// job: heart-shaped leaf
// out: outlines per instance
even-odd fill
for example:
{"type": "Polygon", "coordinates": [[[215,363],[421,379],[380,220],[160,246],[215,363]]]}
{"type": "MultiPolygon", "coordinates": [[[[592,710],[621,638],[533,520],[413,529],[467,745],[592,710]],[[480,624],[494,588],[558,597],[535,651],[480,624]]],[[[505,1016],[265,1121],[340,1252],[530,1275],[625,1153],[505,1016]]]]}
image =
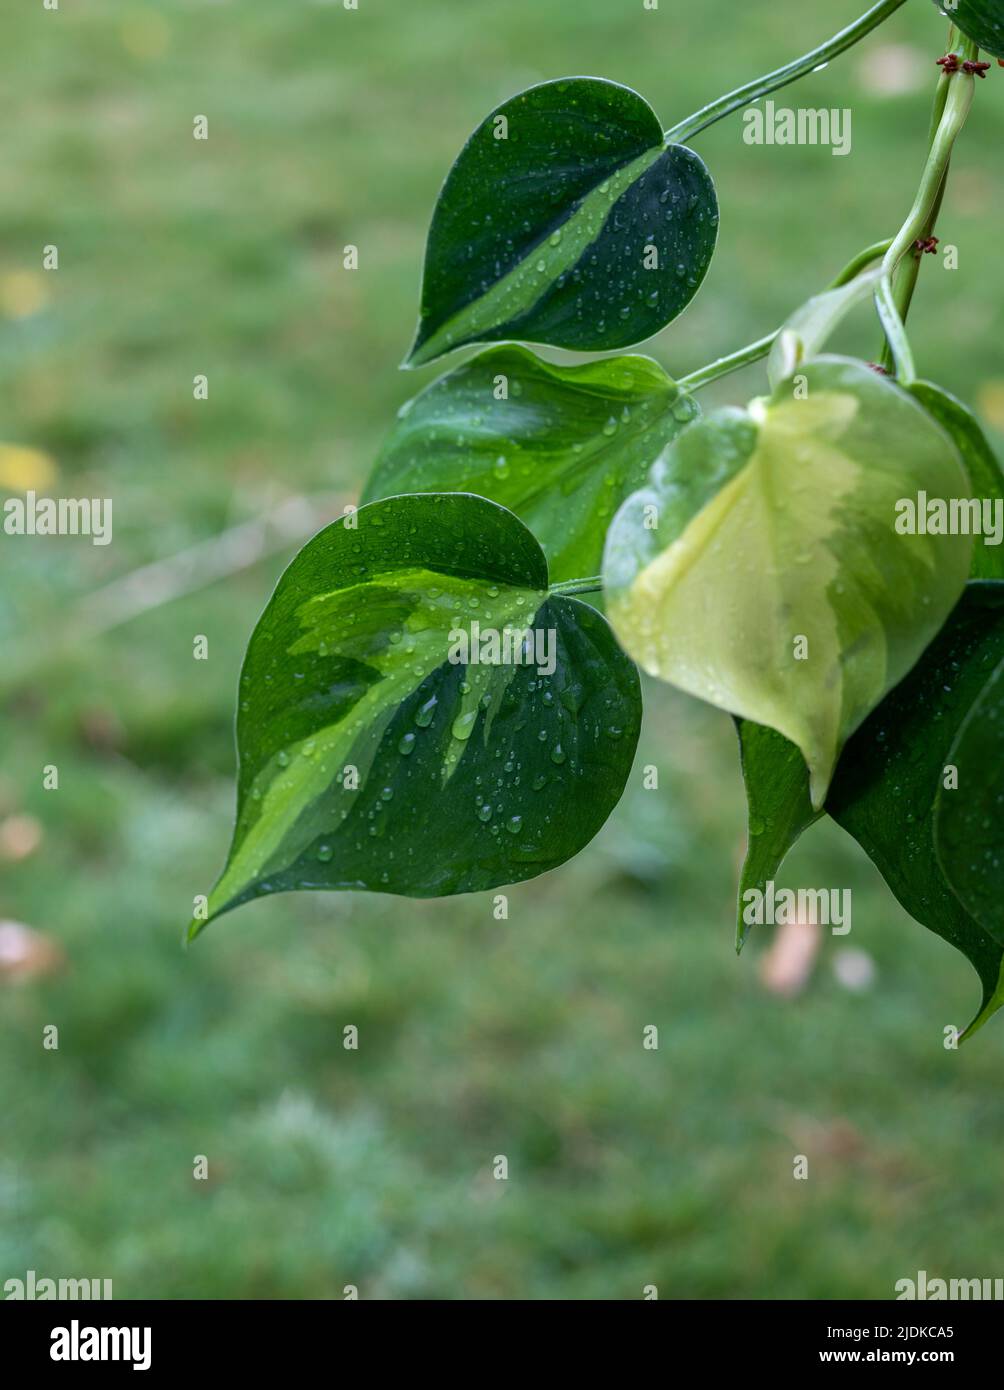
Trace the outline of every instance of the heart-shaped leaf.
{"type": "Polygon", "coordinates": [[[979,975],[983,989],[981,1008],[966,1032],[971,1036],[1004,1002],[1001,942],[966,910],[945,879],[936,854],[935,814],[943,803],[946,772],[956,756],[955,740],[1004,655],[1004,582],[973,581],[943,629],[910,674],[873,713],[844,749],[825,809],[862,845],[899,901],[911,915],[966,955],[979,975]]]}
{"type": "Polygon", "coordinates": [[[675,318],[693,298],[709,266],[717,238],[718,210],[713,183],[700,157],[682,145],[666,143],[654,111],[638,94],[616,83],[592,78],[568,78],[536,85],[499,106],[472,134],[447,177],[434,211],[427,244],[418,332],[407,365],[418,366],[467,343],[516,339],[587,351],[619,349],[646,339],[675,318]]]}
{"type": "Polygon", "coordinates": [[[821,807],[841,745],[888,691],[905,675],[945,620],[966,582],[972,546],[970,536],[900,533],[901,504],[923,493],[946,500],[969,497],[969,483],[952,441],[908,393],[856,361],[825,356],[804,364],[795,378],[746,411],[723,410],[688,427],[655,464],[649,486],[628,498],[608,532],[604,569],[608,614],[623,646],[647,671],[744,718],[775,728],[800,749],[809,767],[812,807],[821,807]]]}
{"type": "Polygon", "coordinates": [[[654,360],[638,356],[615,357],[575,367],[560,367],[543,361],[525,348],[510,345],[485,351],[433,383],[405,407],[384,446],[363,496],[365,501],[407,492],[458,491],[477,493],[510,508],[528,525],[546,552],[552,582],[594,575],[599,570],[607,526],[624,498],[643,483],[659,451],[700,411],[694,398],[681,391],[654,360]]]}
{"type": "Polygon", "coordinates": [[[943,389],[928,382],[918,381],[911,385],[910,391],[950,436],[958,449],[970,480],[973,500],[979,502],[980,530],[973,548],[971,576],[975,578],[1004,578],[1004,545],[994,526],[1004,523],[1004,480],[999,463],[977,420],[964,404],[943,389]]]}
{"type": "Polygon", "coordinates": [[[977,43],[979,47],[999,58],[1004,58],[1004,0],[933,0],[939,10],[959,28],[963,34],[977,43]]]}
{"type": "Polygon", "coordinates": [[[567,860],[593,837],[621,796],[639,734],[640,700],[637,674],[597,611],[573,599],[548,595],[546,559],[532,535],[512,513],[478,496],[450,494],[396,497],[373,503],[322,531],[306,545],[283,575],[252,636],[241,676],[237,734],[239,764],[237,823],[227,865],[191,935],[213,917],[264,894],[299,889],[368,889],[412,896],[440,896],[526,880],[567,860]]]}
{"type": "Polygon", "coordinates": [[[1004,745],[1004,641],[1000,645],[1002,658],[962,723],[946,759],[951,773],[939,786],[935,814],[935,837],[941,870],[968,912],[1000,943],[1004,944],[1004,745]]]}

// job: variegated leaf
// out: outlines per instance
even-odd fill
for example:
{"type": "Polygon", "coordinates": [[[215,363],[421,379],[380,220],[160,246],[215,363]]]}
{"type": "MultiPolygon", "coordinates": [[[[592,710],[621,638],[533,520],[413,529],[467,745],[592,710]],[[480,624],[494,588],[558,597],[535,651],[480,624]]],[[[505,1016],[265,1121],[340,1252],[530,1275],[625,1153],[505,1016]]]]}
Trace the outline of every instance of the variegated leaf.
{"type": "Polygon", "coordinates": [[[406,365],[419,366],[465,344],[515,339],[587,351],[620,349],[649,337],[675,318],[692,299],[708,268],[717,241],[718,207],[712,179],[699,156],[685,146],[666,142],[654,111],[637,93],[612,81],[579,77],[541,83],[502,103],[472,134],[447,177],[433,215],[426,252],[418,333],[406,365]]]}

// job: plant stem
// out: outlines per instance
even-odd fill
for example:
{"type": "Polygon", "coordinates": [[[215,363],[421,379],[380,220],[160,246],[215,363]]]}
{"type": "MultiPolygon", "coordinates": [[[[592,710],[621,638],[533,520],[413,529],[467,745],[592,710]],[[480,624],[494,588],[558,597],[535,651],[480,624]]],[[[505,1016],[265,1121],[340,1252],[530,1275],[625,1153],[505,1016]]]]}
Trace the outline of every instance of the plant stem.
{"type": "Polygon", "coordinates": [[[906,0],[881,0],[860,18],[806,55],[725,95],[679,123],[665,133],[667,142],[684,142],[738,109],[787,85],[838,56],[880,25],[903,4],[906,0]]]}
{"type": "MultiPolygon", "coordinates": [[[[908,314],[919,275],[921,255],[907,256],[901,266],[901,273],[897,281],[894,292],[896,305],[904,324],[908,314]]],[[[947,186],[948,178],[948,167],[946,171],[930,214],[920,235],[924,239],[930,238],[933,234],[947,186]]]]}
{"type": "Polygon", "coordinates": [[[555,583],[551,585],[549,590],[550,594],[558,596],[572,596],[600,592],[603,586],[600,575],[587,578],[579,578],[555,583]]]}
{"type": "MultiPolygon", "coordinates": [[[[768,355],[781,330],[780,328],[766,336],[679,379],[677,383],[683,390],[696,391],[716,380],[755,362],[768,355]]],[[[836,289],[856,278],[859,273],[871,263],[885,256],[892,244],[889,239],[866,247],[850,261],[827,288],[836,289]]]]}
{"type": "MultiPolygon", "coordinates": [[[[905,222],[884,258],[882,278],[876,291],[876,305],[898,378],[907,386],[916,379],[916,371],[893,281],[901,261],[936,218],[943,194],[948,167],[955,142],[964,125],[973,101],[975,82],[974,74],[958,71],[948,77],[943,109],[914,202],[905,222]]],[[[979,49],[967,39],[963,46],[964,55],[975,60],[979,49]]],[[[901,303],[908,308],[913,286],[909,284],[909,290],[901,303]]]]}
{"type": "Polygon", "coordinates": [[[716,380],[755,362],[768,355],[780,331],[779,329],[762,338],[679,379],[677,384],[684,390],[696,391],[716,380]]]}
{"type": "Polygon", "coordinates": [[[867,266],[884,257],[893,243],[890,237],[865,248],[849,262],[826,289],[834,289],[840,288],[856,278],[867,266]]]}
{"type": "MultiPolygon", "coordinates": [[[[908,315],[920,272],[922,257],[917,254],[905,258],[901,264],[894,283],[894,296],[897,309],[904,326],[908,315]]],[[[942,71],[936,87],[928,138],[928,151],[932,148],[943,117],[949,87],[950,75],[942,71]]],[[[934,206],[921,235],[924,238],[932,237],[947,186],[948,172],[947,168],[934,206]]],[[[888,370],[894,365],[889,341],[883,337],[882,351],[879,359],[880,365],[888,370]]],[[[954,53],[956,46],[956,26],[950,24],[946,53],[954,53]]]]}

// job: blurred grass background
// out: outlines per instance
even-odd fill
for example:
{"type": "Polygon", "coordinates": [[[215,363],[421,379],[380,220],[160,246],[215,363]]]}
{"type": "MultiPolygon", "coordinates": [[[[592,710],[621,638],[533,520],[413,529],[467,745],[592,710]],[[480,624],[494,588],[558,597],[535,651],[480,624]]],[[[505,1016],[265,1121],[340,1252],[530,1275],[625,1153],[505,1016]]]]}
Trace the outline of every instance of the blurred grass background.
{"type": "MultiPolygon", "coordinates": [[[[854,933],[827,940],[806,990],[788,1000],[764,988],[758,967],[770,933],[735,959],[732,910],[745,816],[731,721],[668,690],[651,688],[636,772],[622,804],[593,847],[564,869],[511,891],[509,922],[495,922],[487,895],[429,904],[363,895],[300,895],[259,902],[218,923],[186,954],[178,944],[195,893],[207,890],[227,850],[232,812],[232,706],[243,645],[295,541],[243,569],[89,636],[84,599],[113,581],[304,497],[353,499],[397,407],[437,373],[396,371],[413,331],[425,230],[439,184],[469,131],[500,100],[534,81],[575,73],[603,74],[639,89],[669,125],[717,94],[813,46],[864,8],[864,0],[819,4],[616,0],[362,0],[358,3],[63,3],[9,7],[2,20],[6,143],[0,165],[0,489],[114,498],[115,543],[0,537],[0,918],[27,926],[0,950],[0,1277],[112,1277],[117,1297],[339,1297],[353,1283],[364,1297],[637,1298],[649,1283],[664,1297],[888,1297],[907,1274],[1000,1275],[1004,1022],[955,1054],[942,1049],[942,1029],[972,1015],[977,982],[960,956],[904,916],[855,845],[830,825],[815,828],[784,869],[783,883],[853,888],[854,933]],[[41,271],[44,245],[59,245],[59,272],[41,271]],[[640,786],[645,763],[662,770],[657,793],[640,786]],[[59,792],[42,791],[44,765],[59,766],[59,792]],[[192,401],[195,374],[209,375],[209,401],[192,401]],[[793,1155],[808,1155],[809,1181],[792,1180],[793,1155]],[[210,660],[192,660],[194,635],[208,636],[210,660]],[[509,1181],[491,1178],[494,1155],[509,1157],[509,1181]],[[197,1154],[209,1157],[209,1182],[192,1180],[197,1154]],[[359,270],[342,269],[346,244],[359,246],[359,270]],[[59,1026],[59,1051],[40,1045],[47,1024],[59,1026]],[[198,114],[209,116],[209,141],[191,138],[198,114]],[[359,1051],[341,1046],[347,1024],[359,1027],[359,1051]],[[641,1047],[648,1024],[659,1027],[659,1051],[641,1047]]],[[[916,190],[944,26],[927,0],[912,0],[882,31],[777,102],[853,108],[853,152],[744,145],[737,116],[695,141],[718,181],[723,216],[719,255],[694,306],[645,349],[679,374],[764,333],[864,245],[897,230],[916,190]]],[[[961,249],[956,273],[929,259],[911,319],[920,369],[980,408],[998,445],[1004,430],[1004,341],[1000,332],[1004,71],[980,86],[939,231],[961,249]]],[[[764,387],[758,368],[715,388],[716,399],[740,401],[764,387]]],[[[866,315],[845,334],[847,349],[875,357],[878,331],[866,315]]]]}

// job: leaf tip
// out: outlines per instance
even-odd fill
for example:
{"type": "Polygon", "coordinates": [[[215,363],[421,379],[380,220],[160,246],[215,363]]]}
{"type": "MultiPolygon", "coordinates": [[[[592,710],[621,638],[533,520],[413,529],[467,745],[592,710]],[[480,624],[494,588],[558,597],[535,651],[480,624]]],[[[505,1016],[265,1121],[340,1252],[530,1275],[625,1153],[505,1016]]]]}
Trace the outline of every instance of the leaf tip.
{"type": "Polygon", "coordinates": [[[825,802],[832,780],[836,763],[835,753],[827,753],[823,756],[814,756],[808,748],[801,748],[809,773],[809,797],[812,811],[818,815],[823,811],[825,802]]]}
{"type": "Polygon", "coordinates": [[[423,326],[421,322],[416,332],[414,341],[399,366],[399,370],[409,371],[425,365],[440,355],[430,344],[431,340],[429,333],[423,333],[423,326]]]}

